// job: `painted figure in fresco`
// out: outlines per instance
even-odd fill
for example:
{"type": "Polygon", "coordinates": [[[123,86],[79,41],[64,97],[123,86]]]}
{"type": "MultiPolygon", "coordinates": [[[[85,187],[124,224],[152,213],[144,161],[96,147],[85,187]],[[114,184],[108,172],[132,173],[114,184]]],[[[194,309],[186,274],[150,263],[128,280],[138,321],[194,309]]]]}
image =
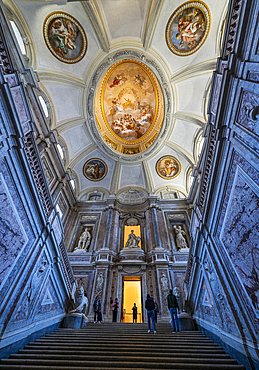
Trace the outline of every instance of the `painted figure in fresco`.
{"type": "Polygon", "coordinates": [[[188,248],[186,241],[184,237],[186,234],[184,230],[183,231],[180,225],[178,228],[175,225],[174,227],[176,235],[176,246],[179,251],[182,248],[188,248]]]}
{"type": "Polygon", "coordinates": [[[138,73],[134,78],[134,84],[141,88],[142,88],[142,87],[145,82],[145,78],[144,76],[140,76],[138,73]]]}
{"type": "Polygon", "coordinates": [[[88,248],[90,244],[91,239],[91,235],[87,227],[81,235],[79,239],[78,245],[77,246],[74,250],[74,252],[79,251],[83,251],[87,252],[88,248]]]}
{"type": "Polygon", "coordinates": [[[98,179],[102,177],[104,173],[104,170],[102,164],[98,162],[92,162],[94,163],[90,163],[86,166],[85,170],[88,176],[94,179],[98,179]]]}
{"type": "Polygon", "coordinates": [[[164,176],[168,177],[172,176],[177,172],[177,168],[173,160],[172,159],[168,159],[164,161],[165,166],[161,169],[161,174],[164,176]]]}
{"type": "Polygon", "coordinates": [[[138,237],[134,234],[134,230],[131,230],[131,234],[129,234],[128,239],[125,246],[127,248],[135,248],[139,247],[138,245],[141,239],[142,238],[138,237]]]}
{"type": "Polygon", "coordinates": [[[197,45],[205,29],[205,21],[204,17],[202,13],[199,9],[195,8],[188,8],[179,16],[178,23],[178,32],[175,37],[180,41],[179,47],[183,49],[185,43],[187,44],[189,49],[190,49],[197,45]]]}
{"type": "Polygon", "coordinates": [[[122,73],[114,77],[113,83],[110,86],[110,88],[116,87],[116,86],[124,84],[127,80],[126,75],[125,77],[124,73],[122,73]]]}
{"type": "Polygon", "coordinates": [[[75,49],[77,47],[74,43],[76,39],[77,36],[76,27],[72,22],[67,19],[61,18],[59,18],[54,20],[50,26],[49,32],[49,36],[51,40],[54,40],[58,42],[58,46],[54,47],[55,51],[63,55],[65,55],[71,50],[75,49]]]}

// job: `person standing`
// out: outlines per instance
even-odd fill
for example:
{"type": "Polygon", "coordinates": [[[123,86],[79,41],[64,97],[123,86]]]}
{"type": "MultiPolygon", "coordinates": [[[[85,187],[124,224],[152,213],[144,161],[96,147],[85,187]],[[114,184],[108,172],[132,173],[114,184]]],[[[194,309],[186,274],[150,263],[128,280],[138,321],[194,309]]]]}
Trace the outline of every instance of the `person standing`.
{"type": "Polygon", "coordinates": [[[133,311],[133,324],[136,320],[137,323],[137,310],[136,303],[134,303],[134,305],[132,309],[133,311]]]}
{"type": "Polygon", "coordinates": [[[159,312],[159,310],[157,302],[154,300],[155,308],[154,310],[155,314],[155,323],[157,323],[157,315],[159,312]]]}
{"type": "Polygon", "coordinates": [[[114,302],[112,304],[113,318],[113,322],[117,322],[117,314],[119,307],[118,299],[116,298],[114,302]]]}
{"type": "Polygon", "coordinates": [[[94,313],[94,323],[96,323],[98,319],[98,324],[99,322],[100,324],[102,320],[101,307],[101,301],[98,297],[98,295],[95,300],[93,305],[94,313]]]}
{"type": "Polygon", "coordinates": [[[148,333],[150,333],[150,318],[152,321],[152,325],[154,334],[156,334],[155,321],[155,311],[154,313],[155,305],[153,299],[153,297],[152,299],[148,293],[147,295],[147,299],[145,303],[145,307],[147,310],[148,328],[148,333]]]}
{"type": "Polygon", "coordinates": [[[172,289],[170,289],[167,299],[168,308],[170,312],[172,321],[173,333],[176,331],[179,331],[179,319],[177,314],[180,313],[178,304],[176,296],[173,294],[172,289]]]}

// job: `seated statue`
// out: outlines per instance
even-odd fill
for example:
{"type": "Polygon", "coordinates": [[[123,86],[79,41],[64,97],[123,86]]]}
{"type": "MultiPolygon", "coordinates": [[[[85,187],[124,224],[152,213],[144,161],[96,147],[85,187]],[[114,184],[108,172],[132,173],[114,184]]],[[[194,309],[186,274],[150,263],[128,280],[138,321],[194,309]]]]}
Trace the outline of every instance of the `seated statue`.
{"type": "Polygon", "coordinates": [[[128,239],[125,246],[127,248],[135,248],[139,247],[138,245],[141,239],[141,238],[136,236],[133,232],[135,231],[133,230],[131,230],[131,234],[129,234],[128,239]]]}
{"type": "Polygon", "coordinates": [[[88,299],[84,294],[84,290],[82,286],[81,287],[77,287],[75,294],[75,309],[69,311],[69,314],[75,313],[82,314],[83,318],[84,316],[85,321],[88,321],[87,317],[85,315],[87,311],[88,305],[88,299]]]}
{"type": "Polygon", "coordinates": [[[90,244],[91,239],[91,235],[87,228],[86,228],[82,234],[81,235],[79,239],[78,245],[77,246],[74,250],[74,252],[87,252],[88,248],[90,244]]]}

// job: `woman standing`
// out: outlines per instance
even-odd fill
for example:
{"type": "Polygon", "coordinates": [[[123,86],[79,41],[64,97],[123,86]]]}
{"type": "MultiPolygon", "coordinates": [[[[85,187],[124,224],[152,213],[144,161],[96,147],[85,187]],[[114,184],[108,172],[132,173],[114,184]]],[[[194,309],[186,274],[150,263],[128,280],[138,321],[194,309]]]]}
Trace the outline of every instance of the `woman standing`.
{"type": "Polygon", "coordinates": [[[132,309],[133,311],[133,324],[136,320],[137,323],[137,310],[136,303],[134,303],[134,305],[132,309]]]}
{"type": "Polygon", "coordinates": [[[117,314],[119,307],[118,299],[116,298],[112,305],[113,317],[113,322],[117,322],[117,314]]]}

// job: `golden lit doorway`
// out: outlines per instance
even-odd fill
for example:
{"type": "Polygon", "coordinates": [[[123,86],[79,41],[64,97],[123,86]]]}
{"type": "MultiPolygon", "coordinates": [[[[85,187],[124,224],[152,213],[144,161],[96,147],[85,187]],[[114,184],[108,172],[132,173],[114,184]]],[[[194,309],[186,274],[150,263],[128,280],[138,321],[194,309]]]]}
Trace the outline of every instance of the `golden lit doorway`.
{"type": "Polygon", "coordinates": [[[137,323],[141,323],[143,322],[142,317],[142,310],[141,287],[141,277],[139,276],[126,276],[124,277],[123,278],[123,295],[122,316],[122,320],[120,321],[127,323],[132,323],[133,321],[133,313],[132,308],[134,304],[135,303],[136,303],[137,309],[137,323]]]}

